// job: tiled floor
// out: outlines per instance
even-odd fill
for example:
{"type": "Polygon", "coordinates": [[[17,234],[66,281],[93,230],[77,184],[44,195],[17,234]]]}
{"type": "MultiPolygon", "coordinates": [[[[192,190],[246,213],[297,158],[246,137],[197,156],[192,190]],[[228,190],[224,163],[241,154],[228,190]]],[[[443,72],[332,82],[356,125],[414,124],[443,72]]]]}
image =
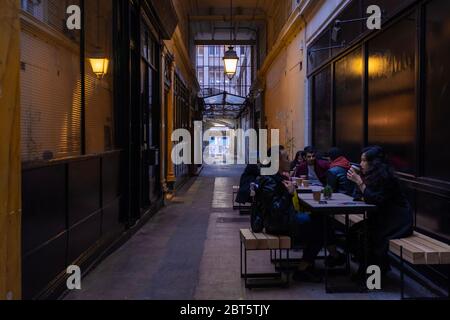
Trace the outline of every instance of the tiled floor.
{"type": "MultiPolygon", "coordinates": [[[[71,300],[132,299],[136,300],[153,299],[191,300],[196,299],[204,300],[213,299],[251,300],[256,299],[269,300],[324,300],[328,299],[351,300],[360,300],[399,299],[399,278],[396,272],[391,273],[389,281],[385,283],[383,291],[364,294],[325,294],[323,284],[293,283],[290,288],[282,289],[246,290],[240,277],[240,252],[239,229],[249,227],[248,218],[241,218],[238,212],[232,210],[232,186],[238,184],[243,167],[234,166],[205,167],[200,177],[188,183],[170,203],[153,218],[131,239],[118,250],[107,258],[82,281],[82,291],[73,292],[65,298],[71,300]]],[[[267,252],[256,252],[249,255],[249,264],[254,270],[274,272],[267,252]]],[[[430,295],[417,285],[408,281],[408,290],[416,294],[430,295]]]]}

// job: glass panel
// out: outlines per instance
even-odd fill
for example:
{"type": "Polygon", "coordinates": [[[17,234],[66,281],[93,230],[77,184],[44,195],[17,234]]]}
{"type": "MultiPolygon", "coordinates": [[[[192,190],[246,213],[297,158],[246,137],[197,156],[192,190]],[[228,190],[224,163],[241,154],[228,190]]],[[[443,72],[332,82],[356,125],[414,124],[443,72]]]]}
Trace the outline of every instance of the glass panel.
{"type": "Polygon", "coordinates": [[[335,68],[335,96],[336,118],[336,145],[342,149],[349,159],[355,162],[359,162],[360,156],[360,152],[364,144],[364,133],[363,129],[364,121],[364,114],[362,102],[363,57],[360,47],[336,63],[335,68]]]}
{"type": "MultiPolygon", "coordinates": [[[[43,14],[43,18],[48,17],[47,23],[59,21],[59,33],[65,37],[42,36],[38,37],[23,28],[21,32],[20,46],[21,72],[20,76],[21,88],[21,153],[23,162],[45,161],[81,155],[81,84],[79,43],[80,33],[76,30],[71,31],[63,30],[60,22],[65,20],[65,8],[62,1],[47,1],[47,7],[40,1],[22,1],[22,7],[36,16],[39,10],[52,9],[48,15],[43,14]]],[[[79,4],[79,1],[73,1],[72,4],[79,4]]],[[[45,28],[40,31],[45,32],[45,28]]]]}
{"type": "Polygon", "coordinates": [[[314,127],[314,140],[315,146],[318,150],[324,152],[329,150],[332,146],[331,119],[331,72],[329,67],[324,70],[314,77],[314,90],[313,99],[314,103],[313,107],[314,127]]]}
{"type": "Polygon", "coordinates": [[[226,95],[226,102],[229,104],[244,104],[244,103],[246,99],[242,97],[231,95],[227,94],[229,95],[226,95]]]}
{"type": "Polygon", "coordinates": [[[387,18],[392,16],[396,11],[407,6],[411,3],[415,1],[416,0],[363,0],[363,7],[365,12],[369,6],[372,5],[379,5],[382,10],[383,18],[383,22],[387,18]]]}
{"type": "MultiPolygon", "coordinates": [[[[86,53],[87,60],[85,67],[86,72],[85,81],[86,107],[86,154],[92,154],[100,153],[114,149],[113,135],[113,71],[112,37],[113,27],[112,0],[97,0],[95,1],[86,1],[86,53]],[[90,59],[94,58],[101,59],[103,68],[96,74],[90,59]]],[[[148,45],[146,55],[148,58],[148,45]]]]}
{"type": "Polygon", "coordinates": [[[415,55],[416,33],[416,20],[414,14],[404,19],[386,31],[369,43],[369,144],[375,144],[385,147],[392,163],[398,171],[409,173],[415,173],[416,110],[415,79],[415,55]]]}
{"type": "Polygon", "coordinates": [[[429,193],[421,192],[416,192],[417,210],[417,226],[432,233],[446,238],[450,241],[450,215],[444,213],[450,212],[450,201],[441,197],[429,193]]]}
{"type": "Polygon", "coordinates": [[[318,67],[322,65],[330,56],[331,51],[330,48],[331,39],[330,36],[330,30],[328,29],[310,48],[308,54],[308,59],[309,65],[308,63],[309,72],[313,71],[318,67]]]}
{"type": "Polygon", "coordinates": [[[449,101],[450,103],[450,65],[448,62],[450,55],[450,1],[446,0],[434,0],[427,5],[426,45],[427,55],[426,118],[425,149],[425,172],[426,176],[442,180],[450,181],[450,171],[448,167],[450,160],[450,149],[448,146],[448,139],[450,136],[450,128],[449,124],[450,114],[449,101]]]}
{"type": "Polygon", "coordinates": [[[223,104],[224,97],[222,93],[221,95],[218,95],[206,98],[205,100],[205,104],[209,105],[212,104],[223,104]]]}

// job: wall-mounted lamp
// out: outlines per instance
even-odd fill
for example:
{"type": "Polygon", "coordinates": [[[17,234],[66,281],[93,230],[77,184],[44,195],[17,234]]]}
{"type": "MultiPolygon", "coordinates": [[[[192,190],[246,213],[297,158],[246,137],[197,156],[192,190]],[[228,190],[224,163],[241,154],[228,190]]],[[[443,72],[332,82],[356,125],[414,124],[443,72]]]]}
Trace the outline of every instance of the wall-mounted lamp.
{"type": "Polygon", "coordinates": [[[109,66],[109,61],[110,60],[105,57],[100,57],[96,56],[96,57],[89,58],[89,61],[91,65],[92,69],[94,73],[97,77],[99,79],[101,79],[107,74],[109,66]]]}
{"type": "Polygon", "coordinates": [[[339,38],[339,36],[341,29],[340,24],[340,20],[336,20],[334,25],[332,29],[332,33],[331,37],[333,42],[337,42],[339,38]]]}
{"type": "Polygon", "coordinates": [[[107,74],[109,66],[109,60],[106,56],[105,51],[107,52],[106,47],[107,47],[105,39],[105,45],[102,50],[100,46],[100,42],[101,38],[100,34],[102,30],[100,28],[100,0],[97,0],[97,19],[96,17],[97,25],[97,37],[95,49],[93,51],[89,56],[89,61],[94,74],[96,75],[98,79],[101,79],[107,74]]]}

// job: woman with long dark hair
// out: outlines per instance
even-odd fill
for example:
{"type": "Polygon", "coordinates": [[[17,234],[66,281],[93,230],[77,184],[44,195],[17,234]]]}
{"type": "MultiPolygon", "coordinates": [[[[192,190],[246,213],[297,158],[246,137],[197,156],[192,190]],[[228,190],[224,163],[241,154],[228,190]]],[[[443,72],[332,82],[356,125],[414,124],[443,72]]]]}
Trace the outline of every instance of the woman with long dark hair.
{"type": "Polygon", "coordinates": [[[295,156],[295,159],[291,162],[290,169],[292,171],[296,169],[296,167],[303,163],[305,160],[305,152],[303,151],[298,151],[295,156]]]}
{"type": "MultiPolygon", "coordinates": [[[[361,172],[353,168],[349,170],[347,177],[357,185],[357,189],[358,197],[362,199],[369,204],[377,205],[377,210],[369,214],[368,219],[368,236],[369,242],[368,265],[378,265],[384,273],[389,270],[388,255],[389,241],[410,236],[413,232],[413,215],[412,210],[401,188],[399,181],[395,175],[394,171],[387,161],[386,156],[382,148],[378,146],[375,146],[364,149],[361,159],[361,172]]],[[[365,266],[361,263],[360,268],[360,272],[365,272],[365,266]]],[[[359,255],[360,262],[364,261],[361,255],[359,255]]],[[[359,231],[364,230],[360,224],[359,231]]]]}

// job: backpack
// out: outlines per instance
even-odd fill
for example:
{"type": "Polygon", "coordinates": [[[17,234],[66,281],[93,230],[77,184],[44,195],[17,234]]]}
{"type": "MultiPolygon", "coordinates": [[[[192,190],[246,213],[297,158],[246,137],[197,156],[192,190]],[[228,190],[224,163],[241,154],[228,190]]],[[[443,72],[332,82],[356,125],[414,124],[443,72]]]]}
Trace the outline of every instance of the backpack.
{"type": "MultiPolygon", "coordinates": [[[[266,200],[267,195],[265,195],[263,191],[265,186],[269,183],[269,184],[273,184],[274,182],[272,177],[261,176],[257,179],[256,183],[252,184],[254,194],[252,206],[251,211],[251,228],[254,233],[262,233],[266,228],[266,232],[279,233],[285,233],[285,228],[280,228],[277,220],[272,217],[270,210],[267,210],[267,198],[266,200]]],[[[281,185],[277,185],[277,189],[273,192],[278,193],[283,191],[284,187],[281,185]]]]}

